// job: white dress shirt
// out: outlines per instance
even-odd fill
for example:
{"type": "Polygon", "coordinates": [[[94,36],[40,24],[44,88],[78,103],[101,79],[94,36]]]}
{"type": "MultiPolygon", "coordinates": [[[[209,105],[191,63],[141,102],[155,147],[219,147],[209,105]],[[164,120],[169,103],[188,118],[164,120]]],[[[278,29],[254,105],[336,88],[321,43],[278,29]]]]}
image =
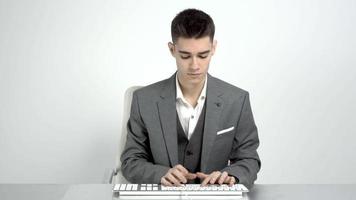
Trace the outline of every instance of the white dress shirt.
{"type": "Polygon", "coordinates": [[[180,122],[185,133],[188,139],[189,140],[194,131],[200,115],[204,106],[205,101],[206,97],[207,77],[208,76],[206,76],[204,85],[200,95],[197,101],[197,104],[194,108],[184,97],[182,91],[179,84],[177,74],[176,77],[176,108],[180,122]]]}

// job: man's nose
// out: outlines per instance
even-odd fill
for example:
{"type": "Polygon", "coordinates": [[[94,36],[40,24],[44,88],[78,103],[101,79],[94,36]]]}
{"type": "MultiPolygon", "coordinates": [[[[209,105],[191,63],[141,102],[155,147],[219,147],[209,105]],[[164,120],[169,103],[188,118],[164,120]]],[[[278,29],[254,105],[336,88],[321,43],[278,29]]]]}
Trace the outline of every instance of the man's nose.
{"type": "Polygon", "coordinates": [[[199,69],[198,63],[198,59],[197,58],[193,56],[192,59],[191,64],[191,68],[195,70],[198,69],[199,69]]]}

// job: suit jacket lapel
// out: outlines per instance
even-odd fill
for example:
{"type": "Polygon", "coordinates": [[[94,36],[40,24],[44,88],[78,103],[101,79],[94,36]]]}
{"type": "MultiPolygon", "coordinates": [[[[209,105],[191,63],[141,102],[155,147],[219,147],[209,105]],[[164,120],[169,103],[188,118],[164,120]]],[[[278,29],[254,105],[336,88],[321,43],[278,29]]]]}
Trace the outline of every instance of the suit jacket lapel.
{"type": "Polygon", "coordinates": [[[161,125],[165,142],[169,157],[170,161],[172,167],[178,164],[178,146],[177,141],[176,106],[176,101],[175,74],[170,78],[168,79],[166,85],[163,89],[160,97],[162,98],[157,103],[160,120],[161,125]]]}
{"type": "Polygon", "coordinates": [[[207,90],[206,107],[206,112],[204,130],[202,150],[201,157],[201,171],[206,172],[207,165],[209,160],[210,150],[211,150],[215,140],[216,134],[218,130],[219,122],[220,115],[223,108],[223,101],[221,97],[222,93],[215,81],[213,77],[208,74],[207,90]]]}

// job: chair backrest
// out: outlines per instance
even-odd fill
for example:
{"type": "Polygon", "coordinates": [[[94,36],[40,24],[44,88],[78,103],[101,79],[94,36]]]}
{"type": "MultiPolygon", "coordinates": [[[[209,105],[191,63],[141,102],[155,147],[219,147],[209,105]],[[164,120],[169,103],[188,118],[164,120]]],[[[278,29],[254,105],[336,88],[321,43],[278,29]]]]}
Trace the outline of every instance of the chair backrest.
{"type": "Polygon", "coordinates": [[[127,133],[127,123],[129,119],[130,115],[131,105],[132,100],[133,92],[140,88],[142,88],[142,86],[131,86],[133,87],[129,87],[125,92],[124,97],[124,103],[122,119],[122,123],[121,134],[120,133],[118,144],[119,144],[118,149],[118,154],[116,166],[116,171],[118,172],[118,176],[114,182],[119,182],[119,181],[123,182],[122,180],[122,176],[120,168],[121,164],[120,159],[121,154],[123,151],[125,146],[127,133]]]}

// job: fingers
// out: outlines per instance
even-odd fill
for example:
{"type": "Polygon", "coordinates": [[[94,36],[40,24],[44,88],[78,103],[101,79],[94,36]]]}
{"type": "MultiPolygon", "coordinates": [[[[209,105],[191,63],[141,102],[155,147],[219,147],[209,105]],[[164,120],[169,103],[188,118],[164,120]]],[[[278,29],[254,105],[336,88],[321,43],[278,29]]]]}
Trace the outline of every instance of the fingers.
{"type": "Polygon", "coordinates": [[[179,164],[168,170],[168,172],[161,179],[161,184],[167,186],[181,186],[181,183],[187,183],[187,179],[192,180],[196,178],[200,178],[202,181],[201,186],[205,186],[208,184],[213,184],[217,183],[221,185],[221,184],[225,183],[230,185],[231,186],[235,184],[236,180],[234,176],[228,176],[230,175],[226,172],[215,171],[210,174],[206,174],[201,172],[197,172],[196,174],[191,173],[185,168],[181,165],[179,164]]]}
{"type": "Polygon", "coordinates": [[[174,185],[175,186],[181,186],[181,183],[187,183],[187,179],[195,179],[197,175],[195,174],[189,173],[187,169],[186,169],[181,165],[177,165],[172,168],[168,170],[168,171],[161,179],[161,184],[168,186],[174,185]]]}
{"type": "Polygon", "coordinates": [[[173,185],[178,186],[180,186],[181,185],[179,180],[175,179],[177,178],[173,176],[172,173],[167,173],[169,174],[166,174],[165,178],[171,183],[173,183],[173,185]]]}
{"type": "Polygon", "coordinates": [[[236,177],[230,176],[229,186],[233,186],[231,185],[235,184],[236,181],[235,178],[236,177]]]}
{"type": "Polygon", "coordinates": [[[236,183],[235,177],[231,176],[229,176],[227,172],[226,172],[215,171],[208,175],[200,172],[197,173],[197,177],[203,180],[201,184],[202,186],[206,186],[208,184],[212,184],[216,183],[220,184],[220,185],[224,183],[229,184],[229,186],[231,186],[236,183]]]}
{"type": "Polygon", "coordinates": [[[210,184],[214,184],[220,176],[221,174],[221,172],[219,171],[214,172],[212,174],[212,178],[210,180],[210,184]]]}
{"type": "Polygon", "coordinates": [[[188,173],[186,176],[187,179],[192,180],[196,179],[197,177],[197,175],[192,173],[188,173]]]}
{"type": "Polygon", "coordinates": [[[236,182],[236,180],[234,176],[229,176],[225,179],[224,183],[228,184],[229,186],[233,186],[236,182]]]}
{"type": "Polygon", "coordinates": [[[187,181],[187,179],[195,179],[196,177],[196,175],[191,173],[189,173],[189,171],[181,165],[179,164],[173,167],[175,168],[172,168],[177,170],[174,174],[178,176],[179,176],[179,180],[183,183],[186,183],[187,181]]]}
{"type": "Polygon", "coordinates": [[[203,179],[202,183],[201,181],[201,186],[206,186],[210,180],[210,176],[206,177],[208,178],[203,179]]]}
{"type": "Polygon", "coordinates": [[[180,171],[185,175],[189,173],[187,169],[182,166],[182,165],[179,164],[174,167],[174,168],[178,169],[180,171]]]}
{"type": "Polygon", "coordinates": [[[180,173],[179,171],[175,171],[172,167],[171,169],[169,169],[167,173],[161,178],[161,184],[168,186],[172,186],[172,185],[176,186],[180,186],[181,181],[180,180],[181,177],[183,177],[180,173]]]}
{"type": "Polygon", "coordinates": [[[220,171],[216,171],[212,173],[205,178],[201,184],[202,186],[206,186],[208,183],[213,184],[214,184],[218,177],[219,177],[221,173],[220,171]]]}
{"type": "Polygon", "coordinates": [[[162,177],[161,180],[161,184],[165,186],[173,186],[168,180],[167,181],[165,177],[162,177]]]}
{"type": "Polygon", "coordinates": [[[174,168],[178,170],[183,174],[184,178],[183,180],[186,180],[182,183],[186,183],[188,181],[185,179],[189,179],[192,180],[197,178],[197,175],[194,173],[190,173],[187,169],[182,166],[182,165],[179,164],[174,167],[174,168]]]}
{"type": "Polygon", "coordinates": [[[196,174],[198,178],[203,179],[204,179],[210,175],[205,174],[201,172],[197,172],[196,174]]]}
{"type": "Polygon", "coordinates": [[[183,174],[178,170],[172,170],[172,173],[171,174],[175,176],[178,180],[178,181],[182,183],[186,183],[187,181],[187,180],[183,174]]]}
{"type": "Polygon", "coordinates": [[[228,174],[225,170],[221,175],[219,179],[218,178],[218,182],[220,185],[223,184],[228,177],[228,174]]]}

